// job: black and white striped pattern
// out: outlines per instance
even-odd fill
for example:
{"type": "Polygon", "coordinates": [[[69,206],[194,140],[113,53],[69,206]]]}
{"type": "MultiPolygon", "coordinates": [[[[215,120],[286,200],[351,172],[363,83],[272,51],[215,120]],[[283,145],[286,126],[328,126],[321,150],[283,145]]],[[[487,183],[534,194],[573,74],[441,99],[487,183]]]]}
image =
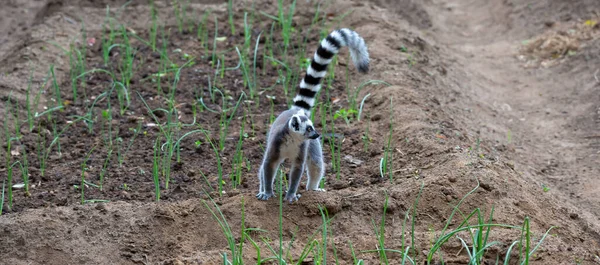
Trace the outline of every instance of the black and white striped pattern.
{"type": "Polygon", "coordinates": [[[292,108],[298,108],[309,112],[314,105],[315,101],[315,96],[321,87],[321,80],[326,74],[328,66],[332,60],[334,55],[338,53],[341,47],[348,46],[353,63],[360,73],[367,73],[369,69],[369,54],[364,39],[358,35],[355,31],[345,28],[332,31],[325,39],[323,39],[313,57],[305,75],[300,84],[298,93],[293,100],[294,104],[292,108]]]}

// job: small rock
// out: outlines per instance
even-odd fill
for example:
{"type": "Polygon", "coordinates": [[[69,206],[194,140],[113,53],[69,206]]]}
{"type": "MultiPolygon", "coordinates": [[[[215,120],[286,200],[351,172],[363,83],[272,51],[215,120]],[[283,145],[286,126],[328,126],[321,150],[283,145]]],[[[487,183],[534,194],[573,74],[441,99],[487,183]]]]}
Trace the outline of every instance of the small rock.
{"type": "Polygon", "coordinates": [[[350,201],[346,200],[345,199],[342,203],[342,208],[347,208],[352,206],[352,203],[350,201]]]}
{"type": "Polygon", "coordinates": [[[182,185],[177,185],[173,190],[172,192],[176,194],[179,193],[183,193],[186,191],[180,186],[182,185]]]}
{"type": "Polygon", "coordinates": [[[188,169],[186,173],[186,174],[188,177],[192,177],[195,176],[195,171],[192,169],[188,169]]]}
{"type": "Polygon", "coordinates": [[[107,211],[106,204],[104,203],[100,203],[96,205],[95,209],[101,211],[99,212],[106,213],[107,211]]]}
{"type": "Polygon", "coordinates": [[[229,197],[232,197],[237,195],[241,193],[240,192],[238,189],[233,189],[229,191],[228,194],[229,197]]]}
{"type": "Polygon", "coordinates": [[[121,197],[127,200],[131,200],[131,194],[130,194],[126,191],[122,191],[121,193],[121,197]]]}
{"type": "Polygon", "coordinates": [[[572,219],[577,219],[578,218],[578,214],[576,213],[572,213],[568,216],[572,219]]]}
{"type": "Polygon", "coordinates": [[[378,113],[372,116],[371,117],[371,121],[377,121],[381,120],[382,116],[382,115],[378,113]]]}
{"type": "Polygon", "coordinates": [[[484,190],[489,191],[491,191],[495,188],[488,183],[482,182],[481,181],[480,185],[484,190]]]}
{"type": "Polygon", "coordinates": [[[371,149],[370,155],[373,157],[380,155],[381,152],[379,150],[373,149],[372,151],[371,149]]]}
{"type": "Polygon", "coordinates": [[[453,199],[451,195],[446,195],[445,198],[446,202],[452,202],[453,199]]]}
{"type": "Polygon", "coordinates": [[[182,175],[182,181],[184,182],[188,182],[190,181],[190,177],[186,174],[182,175]]]}
{"type": "Polygon", "coordinates": [[[454,176],[449,176],[448,179],[449,182],[454,183],[457,181],[456,177],[454,176]]]}
{"type": "Polygon", "coordinates": [[[510,168],[514,170],[514,168],[515,166],[513,161],[507,161],[505,164],[510,168]]]}
{"type": "Polygon", "coordinates": [[[365,162],[363,161],[355,158],[350,155],[346,155],[345,157],[344,155],[344,160],[349,163],[350,163],[350,167],[357,167],[363,164],[365,162]]]}

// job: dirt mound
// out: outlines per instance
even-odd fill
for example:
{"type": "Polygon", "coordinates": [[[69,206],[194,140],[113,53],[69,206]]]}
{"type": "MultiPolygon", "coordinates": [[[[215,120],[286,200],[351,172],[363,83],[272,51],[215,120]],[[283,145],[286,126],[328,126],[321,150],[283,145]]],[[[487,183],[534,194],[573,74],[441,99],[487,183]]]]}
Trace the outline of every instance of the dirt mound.
{"type": "MultiPolygon", "coordinates": [[[[488,242],[498,242],[486,250],[481,262],[503,260],[512,244],[521,238],[520,226],[529,226],[532,248],[543,240],[532,257],[531,264],[591,263],[598,260],[599,226],[592,193],[596,186],[597,139],[591,134],[599,124],[597,83],[585,83],[577,88],[558,79],[568,79],[571,75],[593,80],[592,65],[600,62],[598,38],[577,38],[576,52],[557,68],[523,71],[515,57],[523,40],[542,34],[550,21],[586,21],[591,1],[577,1],[570,6],[559,1],[530,4],[520,1],[464,3],[460,1],[423,2],[403,1],[400,9],[396,2],[340,0],[325,2],[297,1],[287,50],[277,7],[266,0],[230,8],[221,1],[148,5],[121,1],[23,1],[27,16],[11,15],[18,3],[0,13],[23,24],[22,33],[15,27],[0,28],[14,37],[0,39],[1,73],[0,85],[9,135],[16,134],[2,152],[9,164],[28,158],[29,191],[16,188],[10,209],[6,198],[0,222],[0,258],[12,264],[222,264],[222,254],[241,241],[245,264],[255,264],[259,254],[264,258],[277,255],[281,236],[286,259],[294,262],[307,253],[306,262],[352,264],[357,257],[369,264],[385,259],[373,249],[410,250],[410,257],[422,264],[442,235],[460,227],[470,213],[480,214],[480,223],[496,223],[488,242]],[[351,27],[366,39],[372,59],[370,74],[360,75],[353,69],[348,52],[342,49],[320,95],[314,119],[323,132],[327,165],[326,193],[304,192],[298,203],[282,206],[282,227],[279,231],[279,197],[263,202],[254,198],[258,185],[256,173],[261,160],[265,134],[272,116],[287,108],[306,58],[311,56],[320,38],[334,27],[351,27]],[[166,154],[173,149],[166,167],[155,167],[157,154],[166,154]],[[229,242],[218,222],[223,217],[234,232],[229,242]],[[575,177],[567,178],[569,158],[581,167],[575,177]],[[26,110],[51,112],[28,123],[26,110]],[[163,137],[172,132],[181,145],[172,148],[163,137]],[[568,193],[582,187],[591,182],[585,193],[570,197],[568,193]],[[169,185],[162,175],[157,184],[153,175],[169,171],[169,185]],[[27,95],[38,98],[38,105],[27,105],[27,95]],[[550,123],[541,106],[552,106],[550,123]],[[547,87],[548,98],[533,97],[547,87]],[[566,83],[576,97],[560,89],[566,83]],[[587,105],[573,109],[566,107],[580,102],[587,105]],[[385,236],[385,246],[380,245],[380,230],[385,236]],[[111,37],[117,45],[103,45],[111,37]],[[104,26],[114,24],[114,35],[104,26]],[[160,191],[160,202],[155,202],[157,187],[160,191]],[[385,230],[378,228],[385,215],[385,230]]],[[[470,262],[464,247],[477,230],[472,227],[450,237],[433,260],[455,265],[470,262]]],[[[523,50],[540,58],[568,53],[571,35],[551,35],[535,40],[523,50]]],[[[4,180],[12,172],[12,185],[22,182],[19,167],[13,169],[0,168],[4,180]]],[[[386,258],[397,263],[403,256],[389,251],[386,258]]],[[[596,36],[597,26],[589,27],[590,36],[596,36]]],[[[509,255],[516,263],[518,250],[509,255]]]]}

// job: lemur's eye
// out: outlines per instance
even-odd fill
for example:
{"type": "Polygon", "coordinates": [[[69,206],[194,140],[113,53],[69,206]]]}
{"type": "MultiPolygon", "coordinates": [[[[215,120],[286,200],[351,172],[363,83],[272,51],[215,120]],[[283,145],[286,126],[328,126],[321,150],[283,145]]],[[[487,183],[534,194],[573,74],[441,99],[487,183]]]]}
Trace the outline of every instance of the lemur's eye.
{"type": "Polygon", "coordinates": [[[312,127],[308,127],[307,130],[309,132],[310,132],[314,129],[312,127]]]}

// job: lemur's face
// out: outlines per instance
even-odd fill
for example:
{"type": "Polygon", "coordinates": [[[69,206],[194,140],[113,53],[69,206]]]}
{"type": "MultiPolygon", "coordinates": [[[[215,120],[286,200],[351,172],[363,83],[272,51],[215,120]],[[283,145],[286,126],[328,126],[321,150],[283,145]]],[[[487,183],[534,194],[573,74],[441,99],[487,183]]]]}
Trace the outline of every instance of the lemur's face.
{"type": "Polygon", "coordinates": [[[303,136],[307,139],[317,139],[320,135],[315,129],[313,125],[311,120],[305,115],[299,114],[294,114],[291,118],[288,124],[290,129],[292,132],[303,136]]]}

